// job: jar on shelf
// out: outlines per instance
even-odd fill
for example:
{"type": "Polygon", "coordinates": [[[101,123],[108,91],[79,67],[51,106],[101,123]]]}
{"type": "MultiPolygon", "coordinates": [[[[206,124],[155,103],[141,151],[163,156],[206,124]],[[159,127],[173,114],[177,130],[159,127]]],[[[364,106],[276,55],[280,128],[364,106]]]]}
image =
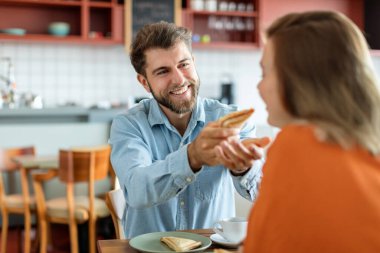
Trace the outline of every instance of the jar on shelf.
{"type": "Polygon", "coordinates": [[[191,9],[196,10],[204,10],[204,0],[191,0],[191,9]]]}
{"type": "Polygon", "coordinates": [[[210,11],[217,11],[217,0],[205,0],[205,10],[210,11]]]}

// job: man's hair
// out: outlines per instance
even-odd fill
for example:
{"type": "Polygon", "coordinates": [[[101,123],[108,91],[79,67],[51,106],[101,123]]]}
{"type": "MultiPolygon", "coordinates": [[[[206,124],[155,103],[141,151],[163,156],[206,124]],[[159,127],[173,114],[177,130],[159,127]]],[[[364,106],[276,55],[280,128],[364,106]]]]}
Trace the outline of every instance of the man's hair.
{"type": "Polygon", "coordinates": [[[346,17],[339,13],[327,11],[313,11],[315,12],[295,13],[286,15],[276,20],[266,31],[267,38],[274,44],[274,63],[279,80],[281,96],[285,107],[291,115],[299,119],[304,119],[317,125],[323,132],[329,140],[339,143],[344,147],[357,144],[374,154],[380,154],[380,90],[374,74],[372,63],[369,53],[368,46],[360,30],[346,17]]]}
{"type": "Polygon", "coordinates": [[[183,27],[176,26],[175,24],[162,21],[161,22],[149,24],[145,25],[141,30],[139,30],[131,46],[130,52],[130,56],[131,62],[136,72],[145,76],[146,76],[145,67],[146,69],[146,57],[145,52],[150,49],[155,48],[169,49],[177,43],[183,41],[191,53],[191,39],[192,35],[190,31],[183,27]]]}

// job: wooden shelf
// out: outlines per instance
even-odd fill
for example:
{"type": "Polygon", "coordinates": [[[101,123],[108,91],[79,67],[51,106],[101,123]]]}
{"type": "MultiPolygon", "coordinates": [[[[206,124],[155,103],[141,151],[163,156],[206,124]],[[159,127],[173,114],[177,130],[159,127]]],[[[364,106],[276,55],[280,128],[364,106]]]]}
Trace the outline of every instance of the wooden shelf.
{"type": "Polygon", "coordinates": [[[16,35],[0,34],[0,40],[15,41],[41,42],[67,43],[78,44],[101,44],[105,45],[122,44],[122,41],[112,40],[112,38],[84,38],[81,36],[71,35],[62,37],[49,35],[50,34],[34,34],[16,35]]]}
{"type": "Polygon", "coordinates": [[[28,41],[37,42],[50,42],[104,44],[122,44],[124,36],[124,26],[123,5],[118,4],[116,0],[98,1],[78,0],[0,0],[0,10],[2,14],[0,17],[0,29],[19,28],[24,29],[27,33],[23,36],[19,36],[4,34],[0,34],[0,40],[28,41]],[[61,37],[53,36],[48,33],[48,26],[54,22],[64,22],[70,24],[70,31],[68,36],[61,37]],[[95,39],[90,37],[95,35],[95,39]]]}
{"type": "Polygon", "coordinates": [[[183,12],[183,24],[191,30],[193,34],[193,41],[194,48],[221,49],[253,49],[257,48],[259,36],[258,30],[259,16],[258,5],[260,0],[244,0],[234,1],[236,4],[241,3],[253,5],[255,10],[249,11],[222,11],[218,10],[214,11],[204,10],[195,10],[190,8],[191,4],[191,0],[187,0],[186,7],[183,12]],[[198,43],[204,35],[205,36],[209,37],[210,43],[198,43]]]}
{"type": "Polygon", "coordinates": [[[87,4],[91,7],[106,8],[112,8],[113,6],[113,4],[112,3],[104,2],[90,2],[87,4]]]}
{"type": "Polygon", "coordinates": [[[229,16],[234,17],[232,16],[239,17],[258,17],[257,12],[247,12],[229,11],[204,11],[206,10],[200,11],[192,10],[188,10],[189,15],[190,14],[197,15],[202,15],[211,16],[209,15],[218,16],[229,16]]]}
{"type": "Polygon", "coordinates": [[[1,0],[1,5],[16,5],[21,6],[19,5],[26,6],[37,5],[48,6],[81,6],[83,2],[71,0],[45,0],[1,0]]]}
{"type": "Polygon", "coordinates": [[[199,43],[193,42],[192,45],[193,48],[198,49],[203,49],[207,50],[214,49],[227,49],[225,50],[231,49],[248,50],[257,49],[259,48],[257,44],[253,43],[237,42],[217,42],[203,43],[199,43]]]}

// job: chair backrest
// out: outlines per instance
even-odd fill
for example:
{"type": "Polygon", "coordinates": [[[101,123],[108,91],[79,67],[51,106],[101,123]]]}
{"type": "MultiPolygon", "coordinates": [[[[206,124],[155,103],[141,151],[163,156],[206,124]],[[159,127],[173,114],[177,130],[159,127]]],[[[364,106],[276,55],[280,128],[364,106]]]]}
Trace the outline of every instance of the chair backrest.
{"type": "Polygon", "coordinates": [[[59,155],[59,177],[62,182],[88,182],[91,177],[91,173],[95,173],[93,175],[93,180],[99,180],[107,177],[109,169],[110,146],[109,145],[101,147],[93,148],[66,150],[60,150],[59,155]]]}
{"type": "MultiPolygon", "coordinates": [[[[0,196],[4,196],[5,192],[4,183],[2,175],[2,172],[6,172],[17,171],[20,167],[17,163],[12,160],[13,157],[21,155],[35,155],[35,149],[32,145],[27,147],[10,148],[6,149],[0,149],[0,196]]],[[[30,188],[28,186],[27,186],[22,187],[26,189],[30,188]]],[[[28,184],[27,180],[25,184],[28,184]]]]}
{"type": "Polygon", "coordinates": [[[116,234],[117,239],[126,239],[125,236],[122,221],[123,214],[126,207],[126,202],[123,193],[123,191],[119,188],[109,191],[106,196],[106,203],[108,208],[109,208],[113,222],[115,228],[116,234]]]}
{"type": "Polygon", "coordinates": [[[21,155],[35,155],[35,149],[32,145],[28,147],[11,148],[5,149],[0,149],[0,171],[4,171],[17,169],[19,167],[18,164],[13,161],[12,160],[13,157],[21,155]]]}

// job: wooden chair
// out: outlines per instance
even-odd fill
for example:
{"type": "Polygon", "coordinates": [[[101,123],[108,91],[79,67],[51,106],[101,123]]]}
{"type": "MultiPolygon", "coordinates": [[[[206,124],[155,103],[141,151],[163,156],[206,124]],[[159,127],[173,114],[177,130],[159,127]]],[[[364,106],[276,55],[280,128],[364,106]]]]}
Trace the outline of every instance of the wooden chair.
{"type": "Polygon", "coordinates": [[[117,239],[126,239],[122,223],[122,219],[124,210],[126,207],[126,203],[123,192],[119,187],[119,189],[115,189],[110,191],[106,194],[106,203],[111,215],[115,229],[117,239]]]}
{"type": "Polygon", "coordinates": [[[69,224],[69,228],[71,248],[71,253],[78,253],[78,237],[77,224],[81,224],[88,221],[89,228],[89,253],[96,253],[96,222],[97,218],[109,216],[109,212],[104,200],[95,197],[94,184],[96,180],[100,180],[107,177],[109,168],[110,146],[105,146],[87,150],[60,150],[59,155],[59,170],[50,170],[44,173],[34,173],[33,178],[37,207],[37,211],[40,227],[41,235],[41,239],[40,253],[46,253],[47,249],[49,229],[49,223],[69,224]],[[57,176],[66,186],[66,196],[61,198],[56,198],[48,200],[45,199],[43,188],[43,182],[52,179],[57,176]],[[81,182],[86,182],[88,185],[87,195],[74,195],[74,185],[81,182]]]}
{"type": "Polygon", "coordinates": [[[24,252],[29,253],[31,250],[31,216],[36,207],[34,197],[31,197],[29,193],[29,188],[28,177],[29,173],[28,169],[22,167],[12,161],[13,157],[21,155],[35,155],[35,149],[32,147],[25,147],[5,149],[0,149],[0,203],[2,218],[1,252],[2,253],[7,253],[7,236],[9,221],[9,214],[20,214],[24,216],[24,252]],[[11,194],[6,191],[3,177],[6,172],[9,175],[15,172],[20,172],[21,190],[20,194],[15,193],[11,194]]]}

